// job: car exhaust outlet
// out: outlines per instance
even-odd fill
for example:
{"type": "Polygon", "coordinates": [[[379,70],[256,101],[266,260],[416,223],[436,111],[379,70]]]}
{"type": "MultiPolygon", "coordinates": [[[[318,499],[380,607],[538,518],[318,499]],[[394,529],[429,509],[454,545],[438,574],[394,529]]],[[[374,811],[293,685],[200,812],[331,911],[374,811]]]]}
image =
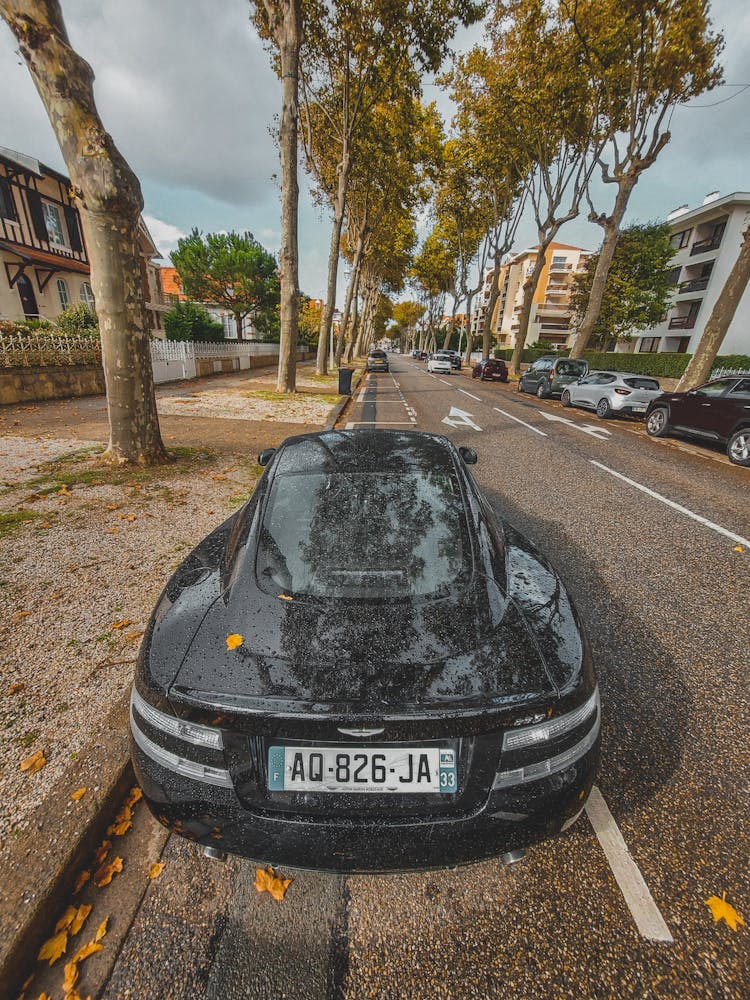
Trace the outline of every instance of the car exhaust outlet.
{"type": "Polygon", "coordinates": [[[202,847],[202,852],[205,857],[217,861],[226,862],[227,858],[227,853],[211,845],[202,847]]]}
{"type": "Polygon", "coordinates": [[[501,855],[501,860],[505,865],[509,866],[522,860],[526,854],[525,849],[518,849],[512,851],[506,852],[501,855]]]}

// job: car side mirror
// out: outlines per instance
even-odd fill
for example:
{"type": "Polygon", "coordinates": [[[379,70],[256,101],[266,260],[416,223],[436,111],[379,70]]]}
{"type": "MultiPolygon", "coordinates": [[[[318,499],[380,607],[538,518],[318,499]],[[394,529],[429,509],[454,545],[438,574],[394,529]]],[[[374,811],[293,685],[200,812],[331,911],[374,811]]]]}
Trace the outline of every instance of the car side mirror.
{"type": "Polygon", "coordinates": [[[472,465],[477,463],[478,456],[475,450],[466,446],[461,446],[458,450],[466,465],[472,465]]]}
{"type": "Polygon", "coordinates": [[[258,458],[258,464],[262,467],[267,466],[276,450],[275,448],[266,448],[259,453],[258,458]]]}
{"type": "Polygon", "coordinates": [[[698,394],[698,390],[696,389],[690,389],[692,390],[688,390],[686,394],[689,396],[697,396],[698,394]]]}

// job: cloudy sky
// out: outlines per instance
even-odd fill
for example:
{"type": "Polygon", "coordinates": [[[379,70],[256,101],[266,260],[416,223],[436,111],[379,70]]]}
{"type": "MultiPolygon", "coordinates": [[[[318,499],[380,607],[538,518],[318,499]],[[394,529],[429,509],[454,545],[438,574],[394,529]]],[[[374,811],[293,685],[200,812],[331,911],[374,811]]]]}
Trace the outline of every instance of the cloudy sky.
{"type": "MultiPolygon", "coordinates": [[[[280,223],[277,150],[270,131],[279,106],[279,85],[249,21],[249,4],[240,0],[62,0],[72,43],[94,68],[97,105],[108,130],[140,178],[144,193],[146,222],[165,257],[181,235],[195,226],[205,231],[249,229],[270,251],[278,252],[280,223]]],[[[727,85],[676,111],[672,124],[673,138],[655,166],[644,175],[631,200],[630,221],[661,218],[683,202],[695,207],[709,191],[750,191],[750,7],[745,0],[713,0],[713,22],[727,37],[723,61],[727,85]]],[[[64,166],[44,109],[6,26],[0,24],[0,74],[6,99],[0,102],[0,145],[23,152],[61,170],[64,166]]],[[[330,221],[311,201],[303,182],[300,212],[300,287],[315,298],[324,292],[330,221]]],[[[600,239],[599,229],[578,219],[560,233],[561,240],[595,249],[600,239]]],[[[451,107],[437,87],[427,86],[425,97],[436,100],[448,119],[451,107]]],[[[533,228],[527,223],[519,234],[519,249],[534,242],[533,228]]],[[[456,47],[465,49],[477,36],[476,30],[459,36],[456,47]]]]}

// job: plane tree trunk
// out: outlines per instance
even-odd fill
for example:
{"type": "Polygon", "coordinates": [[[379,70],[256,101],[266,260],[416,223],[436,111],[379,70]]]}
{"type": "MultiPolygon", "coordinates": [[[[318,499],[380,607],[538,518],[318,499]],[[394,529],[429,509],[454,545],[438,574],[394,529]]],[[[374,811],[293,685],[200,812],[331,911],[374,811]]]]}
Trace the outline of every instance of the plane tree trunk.
{"type": "Polygon", "coordinates": [[[119,463],[155,464],[168,458],[160,434],[154,388],[149,329],[145,307],[139,244],[140,214],[144,205],[139,182],[102,124],[93,98],[93,70],[71,47],[58,0],[0,0],[0,13],[12,31],[47,112],[69,172],[76,204],[79,210],[91,268],[91,282],[98,312],[110,429],[109,445],[103,459],[119,463]]]}

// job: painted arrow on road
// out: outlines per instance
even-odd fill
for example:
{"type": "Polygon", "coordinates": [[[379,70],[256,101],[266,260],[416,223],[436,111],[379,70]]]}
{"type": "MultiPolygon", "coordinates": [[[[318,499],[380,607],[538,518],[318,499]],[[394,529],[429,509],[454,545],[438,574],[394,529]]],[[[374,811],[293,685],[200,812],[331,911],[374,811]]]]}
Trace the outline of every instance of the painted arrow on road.
{"type": "Polygon", "coordinates": [[[482,431],[482,428],[477,425],[471,418],[473,415],[455,407],[451,407],[448,417],[443,418],[442,422],[454,427],[468,426],[478,431],[482,431]]]}
{"type": "Polygon", "coordinates": [[[543,410],[536,410],[549,421],[562,423],[573,428],[600,440],[606,440],[610,437],[612,432],[603,428],[590,425],[583,425],[558,415],[549,413],[543,410]]]}

